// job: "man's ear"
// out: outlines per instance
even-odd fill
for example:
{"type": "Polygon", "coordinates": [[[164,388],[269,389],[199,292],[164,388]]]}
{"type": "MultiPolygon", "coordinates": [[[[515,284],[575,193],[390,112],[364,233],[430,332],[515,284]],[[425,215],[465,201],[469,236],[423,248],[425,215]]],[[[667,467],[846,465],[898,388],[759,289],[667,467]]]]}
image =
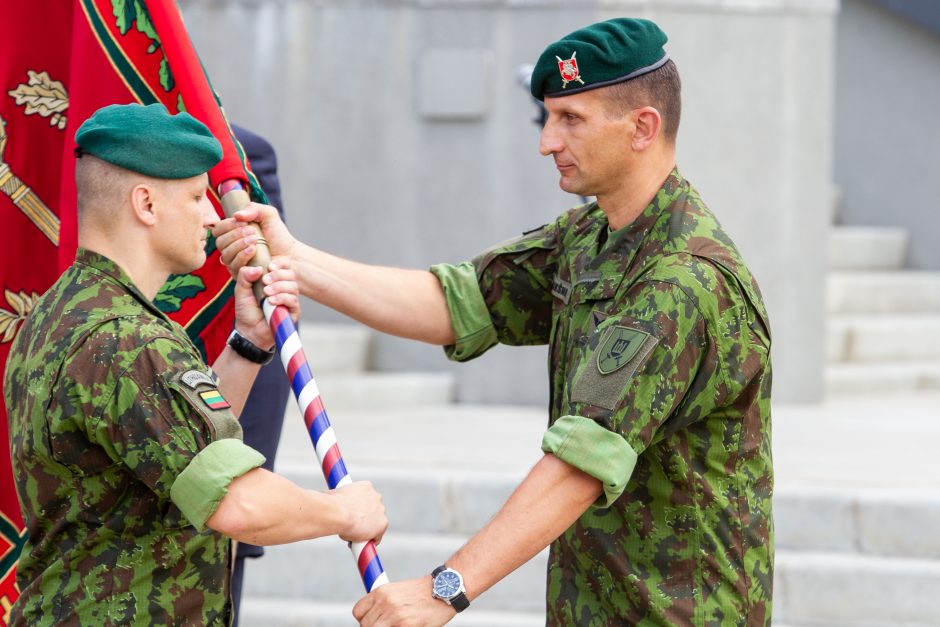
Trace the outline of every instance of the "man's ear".
{"type": "Polygon", "coordinates": [[[152,226],[156,221],[156,216],[155,205],[157,201],[157,190],[153,185],[142,183],[134,186],[130,193],[130,200],[135,218],[143,224],[147,226],[152,226]]]}
{"type": "Polygon", "coordinates": [[[662,119],[658,110],[650,106],[646,106],[635,110],[631,113],[634,116],[635,128],[632,144],[633,149],[637,151],[643,151],[653,144],[660,134],[662,127],[662,119]]]}

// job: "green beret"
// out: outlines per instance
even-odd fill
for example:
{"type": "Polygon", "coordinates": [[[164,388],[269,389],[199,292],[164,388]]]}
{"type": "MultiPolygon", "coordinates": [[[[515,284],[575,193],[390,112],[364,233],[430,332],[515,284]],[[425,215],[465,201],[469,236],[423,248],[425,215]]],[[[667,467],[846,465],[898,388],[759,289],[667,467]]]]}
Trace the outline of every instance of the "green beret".
{"type": "Polygon", "coordinates": [[[667,40],[665,33],[654,23],[648,20],[628,18],[619,18],[597,23],[571,33],[560,40],[549,45],[541,55],[533,70],[530,85],[531,94],[539,100],[549,97],[558,97],[619,83],[653,71],[666,63],[669,58],[663,47],[667,40]]]}
{"type": "Polygon", "coordinates": [[[205,125],[186,112],[171,116],[163,104],[109,105],[98,110],[80,126],[75,135],[76,156],[87,153],[114,165],[155,178],[168,179],[180,179],[193,177],[205,173],[221,161],[222,147],[205,125]]]}

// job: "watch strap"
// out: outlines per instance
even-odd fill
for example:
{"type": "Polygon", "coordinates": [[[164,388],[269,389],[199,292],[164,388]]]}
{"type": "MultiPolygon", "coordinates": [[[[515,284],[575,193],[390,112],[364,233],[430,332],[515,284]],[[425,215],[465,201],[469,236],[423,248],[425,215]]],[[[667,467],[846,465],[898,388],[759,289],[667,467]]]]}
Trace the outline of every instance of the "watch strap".
{"type": "Polygon", "coordinates": [[[274,346],[269,350],[262,349],[233,329],[227,341],[227,343],[238,355],[247,360],[254,363],[263,365],[272,361],[276,351],[274,346]]]}
{"type": "Polygon", "coordinates": [[[461,591],[449,601],[450,605],[459,613],[468,608],[470,603],[464,591],[461,591]]]}

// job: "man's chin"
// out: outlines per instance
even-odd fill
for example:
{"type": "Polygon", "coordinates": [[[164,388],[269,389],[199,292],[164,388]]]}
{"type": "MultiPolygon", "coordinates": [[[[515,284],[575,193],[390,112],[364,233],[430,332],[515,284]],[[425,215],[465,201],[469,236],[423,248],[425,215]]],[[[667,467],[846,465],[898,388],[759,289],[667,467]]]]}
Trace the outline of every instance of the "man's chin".
{"type": "Polygon", "coordinates": [[[202,251],[199,256],[195,257],[189,264],[181,264],[173,270],[173,273],[178,275],[191,273],[203,267],[207,260],[207,255],[202,251]]]}
{"type": "Polygon", "coordinates": [[[582,195],[582,196],[587,195],[582,192],[582,186],[578,185],[575,181],[562,177],[559,182],[559,187],[564,191],[568,193],[582,195]]]}

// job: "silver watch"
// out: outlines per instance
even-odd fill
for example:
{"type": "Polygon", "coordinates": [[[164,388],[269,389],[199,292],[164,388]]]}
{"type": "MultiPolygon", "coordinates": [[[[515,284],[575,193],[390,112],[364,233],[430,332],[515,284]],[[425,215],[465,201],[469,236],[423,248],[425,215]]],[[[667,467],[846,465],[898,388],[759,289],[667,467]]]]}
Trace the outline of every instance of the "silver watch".
{"type": "Polygon", "coordinates": [[[469,601],[466,596],[466,591],[463,579],[459,572],[444,565],[441,565],[432,572],[432,596],[445,602],[452,606],[459,613],[469,607],[469,601]]]}

